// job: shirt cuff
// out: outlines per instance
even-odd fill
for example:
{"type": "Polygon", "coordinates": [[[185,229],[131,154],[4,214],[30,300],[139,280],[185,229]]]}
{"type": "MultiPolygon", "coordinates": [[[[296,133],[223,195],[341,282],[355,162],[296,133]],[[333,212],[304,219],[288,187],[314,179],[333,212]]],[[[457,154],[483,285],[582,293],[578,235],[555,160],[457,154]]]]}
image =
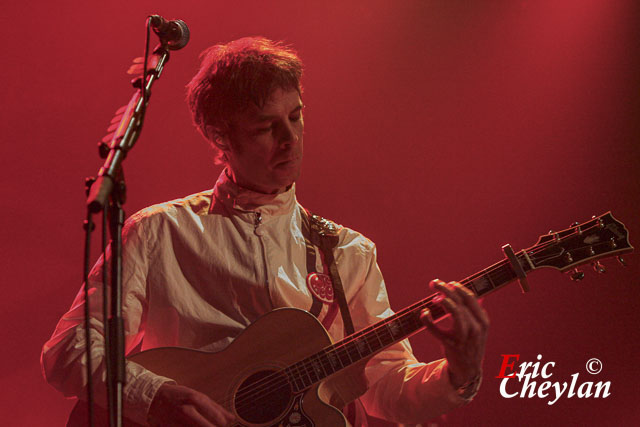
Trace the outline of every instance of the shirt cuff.
{"type": "Polygon", "coordinates": [[[153,373],[145,369],[140,365],[127,360],[127,382],[123,390],[123,402],[126,409],[125,416],[135,422],[145,425],[147,424],[147,418],[149,409],[157,391],[163,384],[167,383],[176,384],[174,380],[153,373]]]}
{"type": "MultiPolygon", "coordinates": [[[[473,378],[455,389],[456,394],[467,402],[470,402],[475,397],[479,390],[480,386],[482,382],[482,370],[473,378]]],[[[448,369],[448,363],[447,366],[447,371],[450,385],[451,384],[451,380],[448,369]]]]}

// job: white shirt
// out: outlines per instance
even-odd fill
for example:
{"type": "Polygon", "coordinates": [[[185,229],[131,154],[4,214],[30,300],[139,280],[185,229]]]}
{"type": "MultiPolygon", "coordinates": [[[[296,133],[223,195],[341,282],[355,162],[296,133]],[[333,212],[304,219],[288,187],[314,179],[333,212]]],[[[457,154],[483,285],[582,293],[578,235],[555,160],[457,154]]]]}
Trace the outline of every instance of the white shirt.
{"type": "MultiPolygon", "coordinates": [[[[304,237],[302,233],[300,207],[295,198],[295,187],[276,195],[261,194],[238,187],[223,172],[214,189],[144,209],[128,219],[123,235],[123,308],[125,327],[125,352],[165,346],[177,346],[212,351],[222,350],[245,328],[259,317],[278,307],[294,307],[310,310],[312,296],[306,284],[307,273],[304,237]]],[[[362,399],[368,414],[404,423],[419,423],[466,403],[449,384],[445,360],[425,364],[417,363],[406,340],[376,355],[367,365],[366,376],[371,387],[362,399]]],[[[356,331],[391,315],[385,285],[376,261],[376,246],[362,235],[342,226],[334,253],[356,331]]],[[[81,288],[70,309],[60,320],[51,338],[43,347],[42,366],[47,381],[68,396],[83,396],[86,382],[83,311],[84,294],[81,288]]],[[[146,422],[147,412],[157,389],[169,379],[155,374],[132,362],[126,362],[126,386],[123,392],[127,417],[141,423],[146,422]]],[[[102,259],[94,267],[89,277],[94,388],[98,403],[105,401],[105,380],[101,277],[102,259]]],[[[343,322],[339,314],[327,330],[335,342],[343,337],[343,322]]],[[[318,317],[321,321],[328,310],[326,305],[318,317]]],[[[319,256],[317,270],[323,271],[319,256]]]]}

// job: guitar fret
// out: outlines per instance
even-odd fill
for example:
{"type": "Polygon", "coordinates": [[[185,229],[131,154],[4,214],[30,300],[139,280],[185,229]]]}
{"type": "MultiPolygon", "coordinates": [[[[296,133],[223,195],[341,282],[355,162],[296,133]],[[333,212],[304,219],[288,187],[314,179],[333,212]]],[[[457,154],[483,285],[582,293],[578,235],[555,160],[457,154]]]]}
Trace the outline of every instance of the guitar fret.
{"type": "Polygon", "coordinates": [[[510,264],[508,264],[491,274],[491,279],[494,284],[496,288],[513,280],[517,279],[517,275],[510,264]]]}
{"type": "Polygon", "coordinates": [[[382,339],[383,337],[383,342],[388,345],[394,341],[393,334],[390,328],[391,328],[390,324],[389,323],[385,323],[381,329],[382,339]]]}
{"type": "Polygon", "coordinates": [[[309,365],[315,377],[316,381],[322,378],[323,374],[317,360],[310,360],[309,365]]]}
{"type": "Polygon", "coordinates": [[[315,362],[308,358],[304,360],[308,363],[305,363],[305,369],[309,376],[311,380],[311,384],[315,383],[321,379],[318,375],[316,369],[315,362]]]}
{"type": "Polygon", "coordinates": [[[331,373],[334,373],[341,369],[345,367],[337,356],[335,351],[337,350],[333,349],[325,353],[326,355],[331,367],[331,373]]]}
{"type": "Polygon", "coordinates": [[[345,348],[349,357],[351,361],[352,362],[360,360],[361,356],[356,345],[355,346],[353,342],[351,342],[347,344],[346,343],[345,348]]]}
{"type": "Polygon", "coordinates": [[[291,366],[292,373],[291,371],[291,373],[294,380],[295,385],[298,390],[296,391],[301,391],[305,389],[306,385],[302,376],[300,372],[298,364],[295,364],[291,366]],[[298,383],[299,381],[302,385],[301,387],[298,383]],[[292,371],[295,370],[295,373],[292,371]]]}
{"type": "Polygon", "coordinates": [[[408,317],[409,322],[410,324],[410,328],[411,328],[410,332],[413,332],[419,329],[424,326],[423,325],[422,323],[419,319],[418,313],[410,313],[408,317]]]}
{"type": "Polygon", "coordinates": [[[390,342],[391,342],[395,341],[397,336],[401,335],[402,326],[399,324],[399,320],[395,319],[385,325],[388,332],[390,336],[390,342]]]}
{"type": "Polygon", "coordinates": [[[412,313],[407,313],[407,314],[401,317],[401,321],[400,323],[402,328],[403,334],[403,336],[409,335],[409,334],[417,329],[415,326],[414,317],[411,316],[412,313]]]}
{"type": "Polygon", "coordinates": [[[322,374],[322,370],[321,370],[317,360],[312,356],[305,358],[305,362],[306,370],[308,371],[312,381],[312,384],[317,382],[324,378],[322,374]]]}
{"type": "Polygon", "coordinates": [[[379,348],[377,349],[381,349],[385,346],[378,333],[380,329],[378,328],[374,328],[373,331],[375,334],[376,338],[378,342],[379,348]]]}
{"type": "Polygon", "coordinates": [[[366,339],[362,339],[365,337],[360,337],[354,340],[354,342],[359,354],[360,358],[364,357],[370,354],[370,348],[369,351],[368,353],[366,339]]]}
{"type": "Polygon", "coordinates": [[[293,387],[293,391],[296,393],[300,392],[302,389],[298,384],[298,379],[297,375],[294,375],[290,368],[288,368],[284,370],[284,371],[287,376],[288,380],[289,378],[289,382],[293,387]]]}
{"type": "Polygon", "coordinates": [[[500,282],[500,276],[504,275],[505,274],[509,275],[509,272],[510,266],[504,265],[506,266],[503,266],[497,270],[486,273],[484,277],[490,282],[493,288],[495,288],[496,284],[500,282]]]}
{"type": "Polygon", "coordinates": [[[339,349],[339,358],[343,366],[347,366],[353,362],[347,350],[346,351],[346,346],[343,346],[343,347],[339,349]]]}
{"type": "Polygon", "coordinates": [[[474,292],[477,296],[481,296],[486,293],[494,289],[494,285],[490,279],[485,275],[484,275],[477,278],[470,282],[474,292]]]}
{"type": "Polygon", "coordinates": [[[305,388],[306,388],[312,385],[314,382],[311,377],[309,371],[305,365],[304,364],[305,361],[303,359],[303,361],[299,363],[301,369],[303,373],[309,381],[308,385],[304,380],[305,379],[304,376],[302,377],[305,388]]]}
{"type": "Polygon", "coordinates": [[[303,387],[305,388],[309,387],[312,383],[311,379],[308,374],[307,370],[299,363],[298,365],[301,373],[301,377],[300,377],[303,383],[303,387]]]}
{"type": "Polygon", "coordinates": [[[315,365],[316,368],[319,375],[323,376],[323,378],[327,376],[328,376],[325,369],[319,354],[316,354],[315,357],[316,357],[317,365],[315,365]]]}
{"type": "Polygon", "coordinates": [[[377,335],[375,329],[373,329],[366,334],[365,337],[366,342],[371,354],[372,354],[382,348],[380,347],[379,346],[379,342],[377,339],[377,335]]]}
{"type": "Polygon", "coordinates": [[[323,357],[325,363],[323,363],[324,368],[327,376],[328,376],[336,372],[337,370],[334,365],[335,359],[332,353],[333,352],[327,352],[325,348],[323,351],[322,349],[323,357]]]}

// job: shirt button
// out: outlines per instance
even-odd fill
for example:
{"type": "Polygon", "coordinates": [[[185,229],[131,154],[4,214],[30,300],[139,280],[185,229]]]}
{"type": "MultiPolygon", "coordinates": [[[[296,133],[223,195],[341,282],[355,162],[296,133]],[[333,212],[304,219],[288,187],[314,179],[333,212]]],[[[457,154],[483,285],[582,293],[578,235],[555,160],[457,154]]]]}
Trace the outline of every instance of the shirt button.
{"type": "Polygon", "coordinates": [[[256,227],[254,231],[254,233],[258,236],[262,236],[264,233],[262,229],[263,228],[257,227],[256,227]]]}

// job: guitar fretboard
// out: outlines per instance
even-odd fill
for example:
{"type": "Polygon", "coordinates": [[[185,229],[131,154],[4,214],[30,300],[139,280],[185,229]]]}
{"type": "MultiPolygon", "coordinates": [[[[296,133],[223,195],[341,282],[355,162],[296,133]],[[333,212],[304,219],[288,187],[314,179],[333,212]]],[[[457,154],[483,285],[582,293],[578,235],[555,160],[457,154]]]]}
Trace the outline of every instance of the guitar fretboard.
{"type": "MultiPolygon", "coordinates": [[[[421,313],[426,309],[430,310],[432,319],[436,321],[442,319],[447,313],[439,303],[439,298],[437,294],[428,297],[377,323],[365,328],[326,348],[290,366],[284,370],[292,386],[295,393],[301,392],[327,377],[359,361],[369,357],[423,329],[424,325],[420,320],[421,313]]],[[[505,259],[459,282],[479,297],[483,296],[513,281],[518,278],[509,261],[505,259]]],[[[520,251],[516,256],[525,273],[533,269],[525,258],[524,251],[520,251]]]]}

